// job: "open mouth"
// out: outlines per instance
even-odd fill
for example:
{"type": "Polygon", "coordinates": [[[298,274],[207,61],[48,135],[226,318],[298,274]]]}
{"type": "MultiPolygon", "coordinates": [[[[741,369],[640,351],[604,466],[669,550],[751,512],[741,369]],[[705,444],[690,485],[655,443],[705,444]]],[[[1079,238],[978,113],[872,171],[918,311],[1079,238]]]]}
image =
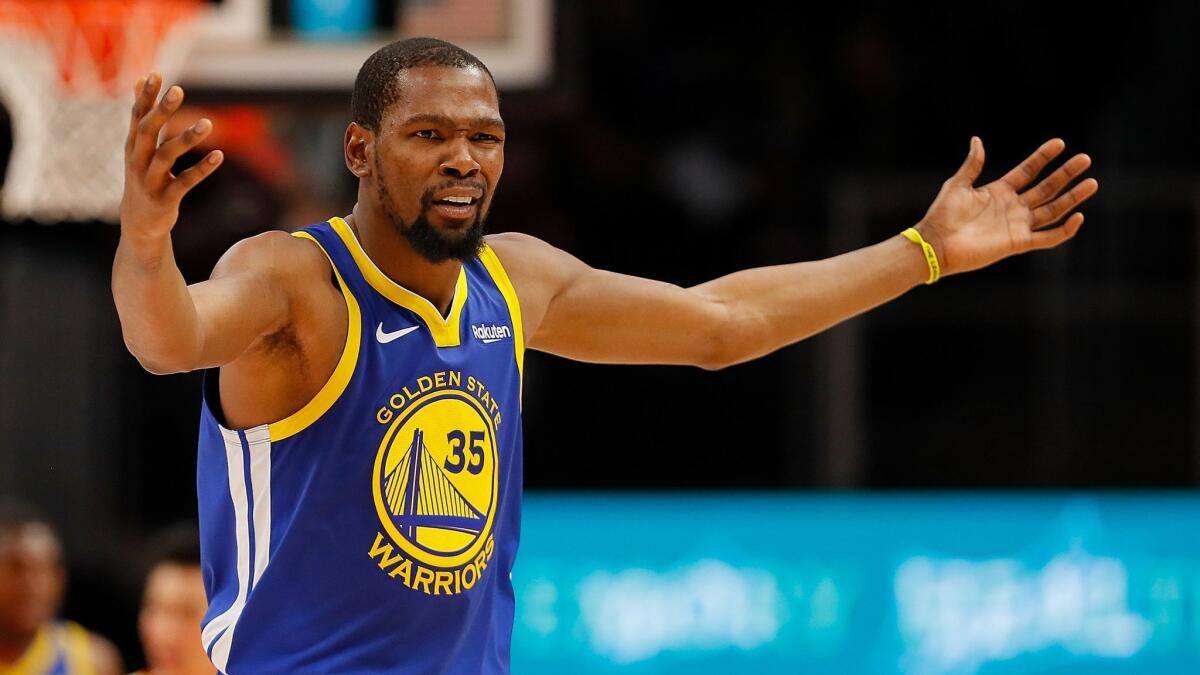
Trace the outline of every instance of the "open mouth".
{"type": "Polygon", "coordinates": [[[479,202],[478,198],[467,196],[450,196],[433,200],[434,210],[440,215],[445,218],[454,219],[462,219],[469,218],[474,212],[479,202]]]}

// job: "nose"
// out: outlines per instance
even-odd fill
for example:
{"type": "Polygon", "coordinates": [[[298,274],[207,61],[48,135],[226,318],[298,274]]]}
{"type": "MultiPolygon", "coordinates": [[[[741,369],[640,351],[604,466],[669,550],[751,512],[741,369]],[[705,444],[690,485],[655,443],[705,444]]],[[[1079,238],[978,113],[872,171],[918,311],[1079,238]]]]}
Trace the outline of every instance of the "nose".
{"type": "Polygon", "coordinates": [[[458,178],[465,178],[474,176],[480,172],[480,166],[471,155],[469,142],[464,138],[458,138],[447,144],[450,154],[443,160],[440,166],[440,174],[447,176],[452,176],[458,178]]]}

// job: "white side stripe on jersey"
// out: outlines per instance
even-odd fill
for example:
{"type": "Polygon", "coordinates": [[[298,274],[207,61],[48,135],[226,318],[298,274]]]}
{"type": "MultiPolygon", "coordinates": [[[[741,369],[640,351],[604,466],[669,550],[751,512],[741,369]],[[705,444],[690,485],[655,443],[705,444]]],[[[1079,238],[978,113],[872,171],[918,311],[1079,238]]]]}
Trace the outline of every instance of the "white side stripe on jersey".
{"type": "Polygon", "coordinates": [[[202,633],[203,642],[215,666],[224,673],[227,669],[230,650],[237,622],[245,606],[247,596],[266,568],[269,561],[271,514],[270,484],[271,466],[269,429],[264,425],[245,431],[246,443],[243,443],[237,432],[221,427],[226,453],[228,482],[234,510],[237,559],[238,593],[230,607],[207,624],[202,633]],[[246,484],[246,464],[248,460],[250,469],[250,485],[246,484]],[[254,560],[250,561],[252,535],[254,546],[254,560]],[[253,500],[253,513],[251,513],[251,496],[253,500]]]}
{"type": "Polygon", "coordinates": [[[253,590],[264,572],[269,561],[271,524],[271,444],[268,425],[264,425],[245,431],[249,451],[253,500],[253,518],[254,550],[255,557],[250,589],[253,590]]]}
{"type": "Polygon", "coordinates": [[[240,614],[244,605],[248,588],[249,554],[249,535],[248,512],[241,441],[236,432],[221,428],[226,452],[228,482],[234,510],[237,564],[238,592],[234,601],[226,611],[216,617],[205,626],[202,637],[214,663],[219,670],[226,671],[228,655],[228,638],[232,637],[232,630],[227,630],[240,614]],[[224,645],[223,649],[212,642],[219,637],[224,645]]]}

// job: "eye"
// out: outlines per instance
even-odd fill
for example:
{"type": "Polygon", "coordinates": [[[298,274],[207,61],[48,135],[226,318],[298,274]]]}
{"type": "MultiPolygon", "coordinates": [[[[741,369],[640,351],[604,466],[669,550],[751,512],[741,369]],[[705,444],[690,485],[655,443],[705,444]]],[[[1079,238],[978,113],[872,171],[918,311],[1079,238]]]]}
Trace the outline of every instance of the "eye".
{"type": "Polygon", "coordinates": [[[475,138],[477,141],[485,143],[499,143],[503,141],[500,138],[490,134],[483,133],[475,135],[475,138]]]}
{"type": "Polygon", "coordinates": [[[427,129],[415,131],[414,136],[419,138],[432,140],[438,138],[437,130],[427,129]]]}

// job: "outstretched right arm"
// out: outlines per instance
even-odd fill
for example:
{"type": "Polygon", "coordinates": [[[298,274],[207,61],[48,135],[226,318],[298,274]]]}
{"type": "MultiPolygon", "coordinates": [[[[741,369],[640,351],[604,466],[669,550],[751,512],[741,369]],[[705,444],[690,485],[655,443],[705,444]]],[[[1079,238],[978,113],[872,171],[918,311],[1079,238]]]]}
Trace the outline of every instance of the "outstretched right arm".
{"type": "Polygon", "coordinates": [[[223,156],[216,149],[177,177],[170,172],[174,162],[211,132],[211,123],[204,118],[182,133],[159,144],[159,131],[183,101],[182,88],[172,86],[156,106],[161,77],[154,73],[138,81],[125,151],[126,171],[121,211],[121,234],[113,269],[112,288],[126,346],[146,369],[159,375],[227,364],[248,349],[256,339],[283,326],[288,319],[288,302],[278,273],[288,234],[269,233],[240,242],[224,255],[209,280],[188,287],[174,260],[170,234],[178,217],[179,205],[184,195],[219,166],[223,156]]]}

